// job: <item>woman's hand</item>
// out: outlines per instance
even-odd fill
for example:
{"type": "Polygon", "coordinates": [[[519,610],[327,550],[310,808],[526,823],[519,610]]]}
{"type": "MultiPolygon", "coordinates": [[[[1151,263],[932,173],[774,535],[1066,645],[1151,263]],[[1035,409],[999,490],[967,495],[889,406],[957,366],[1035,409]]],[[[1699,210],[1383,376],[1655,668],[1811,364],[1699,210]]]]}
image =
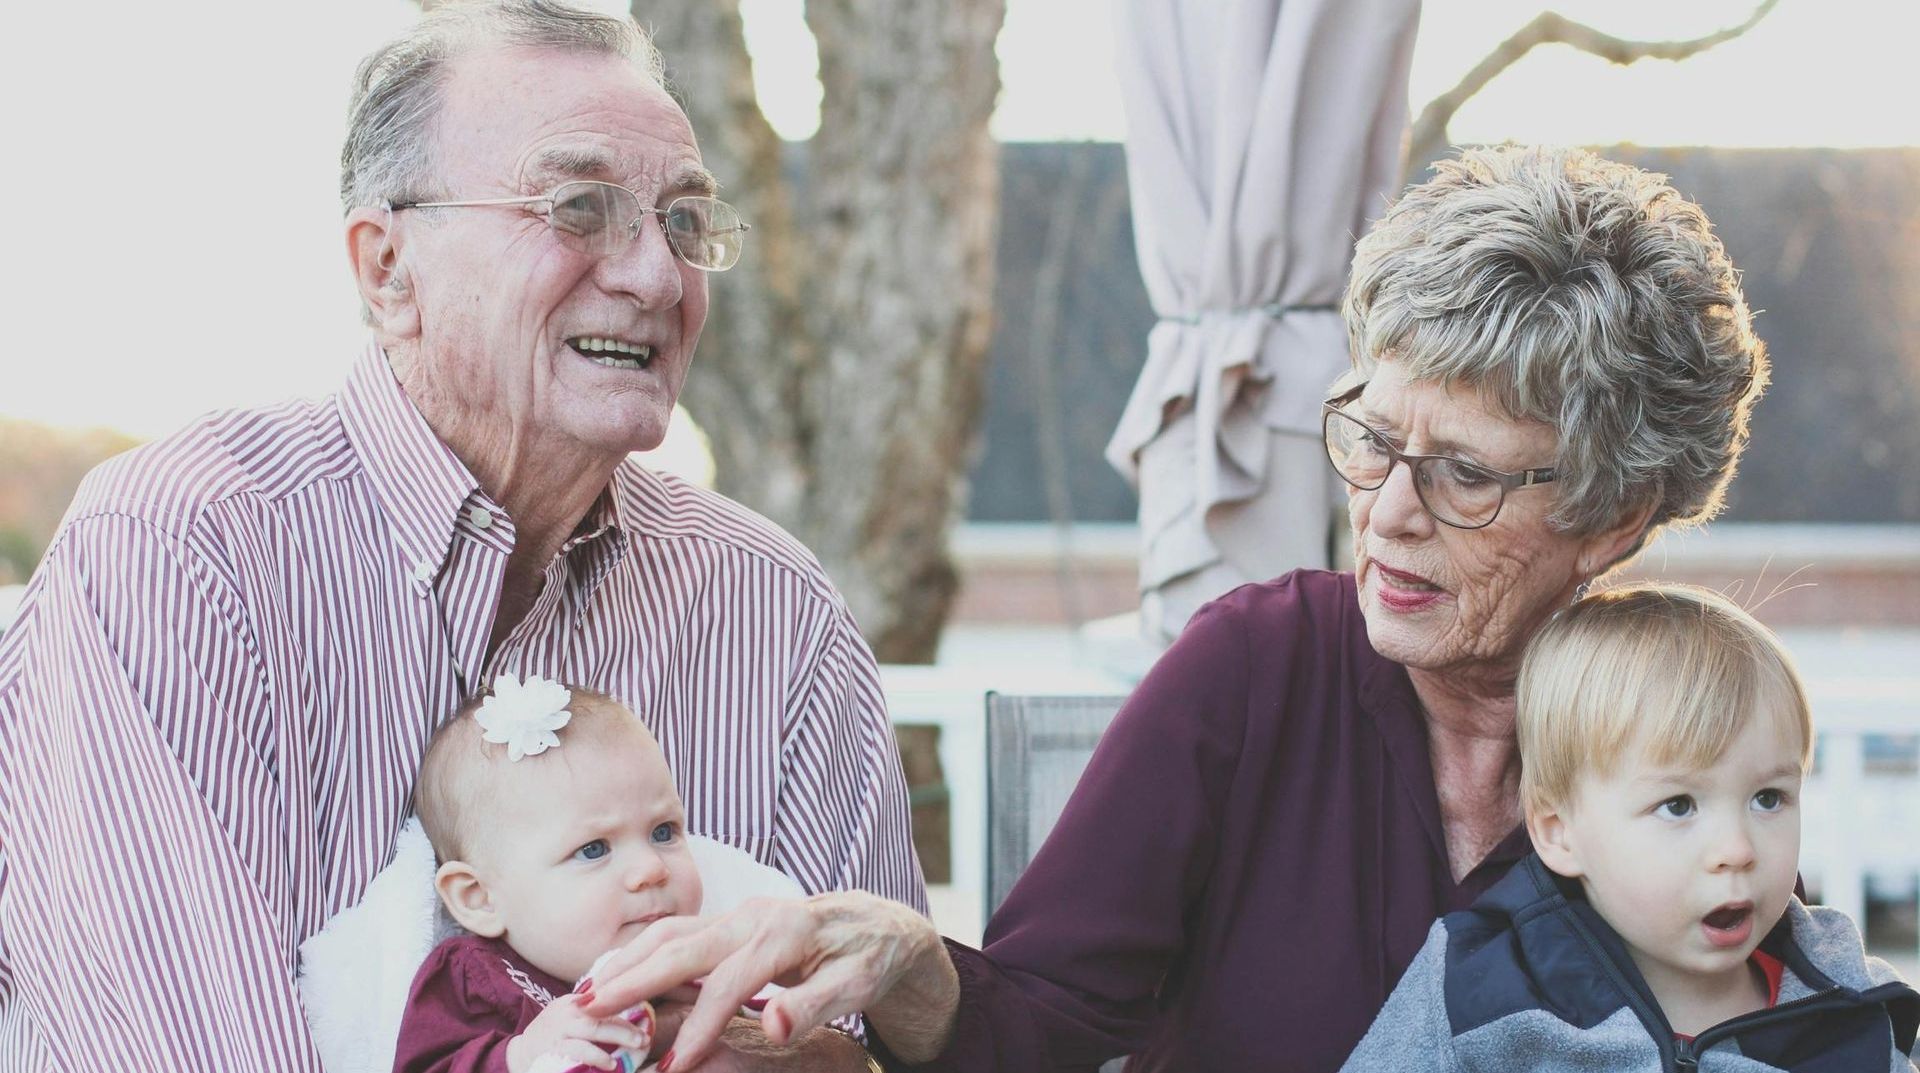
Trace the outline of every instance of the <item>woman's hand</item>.
{"type": "Polygon", "coordinates": [[[662,919],[601,966],[593,978],[588,1013],[606,1015],[693,981],[701,981],[700,995],[681,1023],[673,1047],[673,1071],[693,1068],[709,1053],[732,1015],[769,982],[787,988],[768,1000],[760,1023],[770,1041],[785,1044],[833,1018],[862,1011],[893,1052],[908,1062],[927,1061],[942,1051],[951,1032],[959,1002],[958,979],[938,935],[929,921],[907,906],[861,891],[840,891],[800,900],[753,899],[721,917],[662,919]]]}
{"type": "Polygon", "coordinates": [[[615,1056],[598,1045],[605,1044],[646,1056],[652,1042],[652,1010],[642,1005],[636,1024],[619,1017],[619,1007],[612,1014],[592,1015],[586,1009],[585,996],[569,994],[554,1000],[517,1036],[508,1041],[506,1057],[510,1073],[530,1073],[542,1057],[550,1055],[559,1061],[548,1061],[547,1066],[574,1070],[585,1066],[609,1071],[616,1068],[615,1056]]]}

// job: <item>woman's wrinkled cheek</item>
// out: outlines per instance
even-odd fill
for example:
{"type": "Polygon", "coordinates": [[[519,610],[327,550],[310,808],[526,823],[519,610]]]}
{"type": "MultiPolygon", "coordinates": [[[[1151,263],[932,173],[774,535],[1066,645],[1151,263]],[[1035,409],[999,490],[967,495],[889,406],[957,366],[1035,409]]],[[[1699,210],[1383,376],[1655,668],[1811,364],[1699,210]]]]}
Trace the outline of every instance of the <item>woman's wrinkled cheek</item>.
{"type": "Polygon", "coordinates": [[[1464,582],[1459,591],[1458,627],[1463,633],[1463,645],[1484,655],[1503,652],[1516,641],[1517,626],[1533,602],[1524,589],[1538,569],[1551,569],[1548,563],[1539,562],[1528,550],[1537,552],[1545,549],[1527,549],[1508,540],[1473,549],[1472,560],[1463,572],[1464,582]]]}

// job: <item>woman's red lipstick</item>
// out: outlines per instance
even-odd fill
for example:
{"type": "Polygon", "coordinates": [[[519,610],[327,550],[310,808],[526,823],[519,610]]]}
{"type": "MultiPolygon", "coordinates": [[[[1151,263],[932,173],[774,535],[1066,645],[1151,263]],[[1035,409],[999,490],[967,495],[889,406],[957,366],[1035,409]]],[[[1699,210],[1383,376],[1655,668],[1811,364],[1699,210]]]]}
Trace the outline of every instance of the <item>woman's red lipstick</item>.
{"type": "Polygon", "coordinates": [[[1431,607],[1447,594],[1437,586],[1419,575],[1385,566],[1377,561],[1372,561],[1371,565],[1378,578],[1375,590],[1381,604],[1390,610],[1405,613],[1417,612],[1431,607]]]}

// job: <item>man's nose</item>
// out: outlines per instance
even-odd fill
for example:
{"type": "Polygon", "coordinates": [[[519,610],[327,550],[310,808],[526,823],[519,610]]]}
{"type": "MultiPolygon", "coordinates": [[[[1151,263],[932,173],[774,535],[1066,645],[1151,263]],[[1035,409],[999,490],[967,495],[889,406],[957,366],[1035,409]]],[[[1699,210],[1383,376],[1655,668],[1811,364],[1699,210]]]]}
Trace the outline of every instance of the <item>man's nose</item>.
{"type": "Polygon", "coordinates": [[[672,308],[681,301],[683,282],[681,263],[670,243],[660,216],[648,212],[638,219],[632,239],[622,248],[601,257],[596,274],[603,289],[632,297],[643,310],[654,311],[672,308]]]}

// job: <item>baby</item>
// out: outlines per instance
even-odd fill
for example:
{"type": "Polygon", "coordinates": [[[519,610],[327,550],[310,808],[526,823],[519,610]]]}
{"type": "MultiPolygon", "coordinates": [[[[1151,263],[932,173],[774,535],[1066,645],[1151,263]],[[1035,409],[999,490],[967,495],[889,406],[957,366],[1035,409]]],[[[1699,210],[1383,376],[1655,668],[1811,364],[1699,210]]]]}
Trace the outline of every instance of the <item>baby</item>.
{"type": "Polygon", "coordinates": [[[1541,631],[1525,654],[1516,689],[1521,801],[1535,850],[1468,910],[1444,916],[1346,1066],[1347,1070],[1911,1070],[1906,1054],[1914,1042],[1920,999],[1884,962],[1866,956],[1853,922],[1837,911],[1804,906],[1794,895],[1800,842],[1800,796],[1814,741],[1805,691],[1782,644],[1752,617],[1719,595],[1695,588],[1645,585],[1613,589],[1578,602],[1541,631]]]}
{"type": "Polygon", "coordinates": [[[651,1045],[652,1011],[643,1004],[617,1019],[586,1016],[572,982],[587,976],[593,963],[664,916],[697,914],[703,888],[686,840],[683,807],[659,747],[637,717],[606,695],[529,676],[524,683],[506,674],[489,695],[466,705],[438,730],[427,747],[417,786],[417,811],[438,859],[436,891],[452,916],[469,934],[450,939],[435,949],[412,983],[396,1056],[395,1073],[542,1073],[580,1068],[633,1070],[651,1045]]]}

